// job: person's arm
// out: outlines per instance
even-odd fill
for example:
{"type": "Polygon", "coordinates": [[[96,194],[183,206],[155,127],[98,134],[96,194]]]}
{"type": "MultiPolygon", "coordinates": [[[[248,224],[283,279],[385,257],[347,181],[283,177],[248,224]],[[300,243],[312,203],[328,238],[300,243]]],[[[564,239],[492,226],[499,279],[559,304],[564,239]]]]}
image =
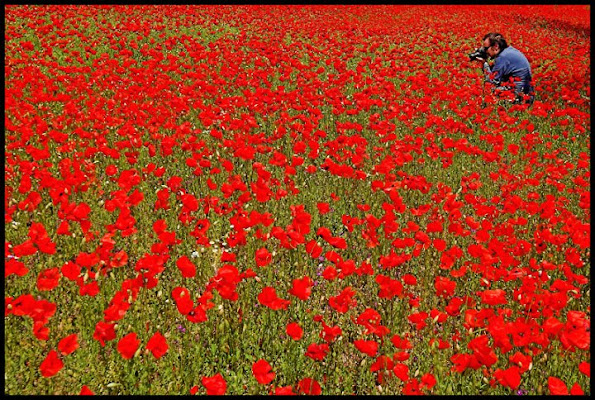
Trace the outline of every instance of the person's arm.
{"type": "Polygon", "coordinates": [[[485,81],[490,83],[496,86],[499,86],[501,82],[500,80],[501,74],[499,68],[498,70],[495,62],[494,66],[493,70],[487,61],[485,61],[483,65],[483,69],[485,76],[485,81]]]}

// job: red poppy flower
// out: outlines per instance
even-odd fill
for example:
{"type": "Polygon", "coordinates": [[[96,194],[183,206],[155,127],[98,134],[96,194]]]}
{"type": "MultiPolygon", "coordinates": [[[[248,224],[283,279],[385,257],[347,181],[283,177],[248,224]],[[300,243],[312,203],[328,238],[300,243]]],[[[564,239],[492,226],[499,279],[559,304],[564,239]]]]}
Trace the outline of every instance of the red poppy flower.
{"type": "Polygon", "coordinates": [[[317,203],[317,207],[318,209],[320,214],[322,215],[326,214],[330,212],[330,207],[328,203],[320,202],[317,203]]]}
{"type": "Polygon", "coordinates": [[[401,363],[397,363],[393,368],[393,371],[398,378],[404,382],[407,382],[409,379],[409,369],[407,365],[401,363]]]}
{"type": "Polygon", "coordinates": [[[339,249],[346,249],[347,247],[347,243],[345,239],[340,237],[329,237],[328,239],[327,237],[327,242],[332,246],[339,249]]]}
{"type": "Polygon", "coordinates": [[[99,341],[102,347],[105,346],[105,342],[116,338],[115,328],[114,330],[115,324],[113,323],[107,323],[100,320],[96,325],[95,330],[93,336],[94,339],[99,341]]]}
{"type": "Polygon", "coordinates": [[[432,309],[430,312],[430,317],[434,323],[443,323],[448,318],[448,314],[442,312],[436,309],[432,309]]]}
{"type": "Polygon", "coordinates": [[[342,329],[338,326],[329,326],[324,323],[324,321],[319,321],[323,323],[322,324],[323,329],[321,333],[320,332],[319,337],[326,341],[328,343],[332,343],[336,338],[342,334],[342,329]]]}
{"type": "Polygon", "coordinates": [[[293,391],[293,387],[291,386],[282,386],[284,387],[279,387],[275,388],[274,395],[295,395],[297,394],[293,391]]]}
{"type": "Polygon", "coordinates": [[[234,301],[238,300],[238,294],[236,290],[237,285],[242,279],[237,268],[227,264],[218,269],[216,277],[211,278],[208,288],[216,288],[222,298],[234,301]]]}
{"type": "Polygon", "coordinates": [[[298,279],[294,279],[292,282],[292,287],[289,291],[289,295],[290,294],[297,297],[302,300],[306,300],[310,297],[311,293],[311,289],[313,285],[312,279],[307,276],[302,277],[304,278],[298,279]]]}
{"type": "Polygon", "coordinates": [[[48,254],[56,254],[56,245],[51,240],[43,224],[39,223],[33,222],[30,227],[29,231],[29,235],[31,239],[41,252],[48,254]]]}
{"type": "Polygon", "coordinates": [[[353,297],[356,293],[351,287],[347,287],[341,291],[339,295],[329,298],[329,305],[334,309],[340,313],[345,313],[353,306],[357,305],[357,301],[353,297]]]}
{"type": "Polygon", "coordinates": [[[303,335],[303,330],[298,323],[294,322],[288,324],[286,328],[286,332],[292,339],[297,341],[301,339],[303,335]]]}
{"type": "Polygon", "coordinates": [[[55,375],[63,368],[64,364],[60,359],[58,353],[54,350],[50,350],[50,351],[42,363],[41,362],[40,368],[41,374],[45,377],[50,377],[55,375]]]}
{"type": "Polygon", "coordinates": [[[584,395],[584,392],[578,382],[576,382],[572,387],[570,391],[570,394],[573,395],[584,395]]]}
{"type": "Polygon", "coordinates": [[[40,272],[37,281],[37,288],[42,291],[49,291],[57,287],[59,283],[60,275],[61,277],[59,268],[55,267],[56,268],[46,269],[40,272]]]}
{"type": "Polygon", "coordinates": [[[530,355],[524,355],[520,352],[516,352],[514,355],[509,357],[509,361],[514,364],[515,364],[520,368],[520,372],[521,374],[529,370],[530,367],[532,363],[532,359],[530,355]]]}
{"type": "Polygon", "coordinates": [[[581,362],[579,365],[579,371],[588,377],[590,377],[590,363],[585,362],[581,362]]]}
{"type": "Polygon", "coordinates": [[[198,201],[194,195],[188,193],[181,196],[181,200],[184,208],[188,209],[188,211],[194,211],[198,210],[199,205],[198,201]]]}
{"type": "Polygon", "coordinates": [[[94,395],[96,394],[92,391],[90,389],[87,385],[83,385],[79,394],[80,395],[94,395]]]}
{"type": "Polygon", "coordinates": [[[421,381],[420,387],[422,388],[426,388],[430,390],[436,385],[437,381],[433,374],[429,373],[427,373],[422,376],[421,381]]]}
{"type": "Polygon", "coordinates": [[[498,369],[494,372],[494,376],[498,381],[502,385],[508,387],[512,389],[516,389],[519,387],[521,380],[520,369],[516,366],[512,366],[505,370],[498,369]]]}
{"type": "Polygon", "coordinates": [[[320,384],[315,380],[311,378],[305,378],[301,380],[300,380],[298,384],[298,391],[307,395],[320,395],[322,392],[320,384]]]}
{"type": "Polygon", "coordinates": [[[481,365],[473,355],[467,354],[455,354],[450,357],[450,361],[455,365],[452,368],[452,370],[462,374],[467,368],[480,369],[481,365]]]}
{"type": "Polygon", "coordinates": [[[65,337],[65,338],[61,339],[58,345],[58,349],[63,355],[67,355],[70,354],[79,348],[78,338],[76,333],[65,337]]]}
{"type": "Polygon", "coordinates": [[[305,247],[308,254],[313,258],[318,258],[322,254],[323,248],[314,240],[310,240],[312,241],[307,242],[305,247]]]}
{"type": "Polygon", "coordinates": [[[156,332],[148,341],[146,347],[148,350],[152,352],[153,356],[157,359],[161,358],[165,354],[167,353],[168,349],[168,345],[166,340],[164,336],[160,332],[156,332]]]}
{"type": "Polygon", "coordinates": [[[17,275],[22,277],[23,276],[27,274],[29,270],[25,265],[25,264],[13,258],[14,259],[9,259],[5,264],[5,278],[13,274],[17,275]]]}
{"type": "Polygon", "coordinates": [[[188,257],[184,255],[184,256],[180,257],[176,262],[176,265],[182,274],[183,278],[191,278],[195,277],[196,273],[196,267],[188,257]]]}
{"type": "Polygon", "coordinates": [[[63,276],[72,281],[75,281],[80,277],[81,273],[81,267],[75,263],[70,261],[67,261],[61,268],[61,272],[63,276]]]}
{"type": "Polygon", "coordinates": [[[95,252],[91,253],[81,252],[77,255],[76,261],[76,265],[77,264],[82,267],[89,269],[99,263],[100,259],[99,255],[95,252]]]}
{"type": "Polygon", "coordinates": [[[194,306],[194,303],[190,296],[190,292],[186,288],[182,287],[175,287],[172,291],[172,297],[176,304],[178,310],[181,314],[186,315],[191,311],[194,306]]]}
{"type": "Polygon", "coordinates": [[[34,254],[37,252],[37,249],[30,238],[24,242],[18,245],[13,247],[13,252],[15,256],[20,258],[21,257],[34,254]]]}
{"type": "Polygon", "coordinates": [[[265,359],[260,359],[253,364],[252,368],[252,372],[257,381],[261,384],[267,384],[271,382],[275,378],[275,374],[272,369],[269,363],[265,359]]]}
{"type": "Polygon", "coordinates": [[[486,290],[480,293],[481,299],[482,304],[494,305],[498,305],[507,304],[508,302],[505,297],[506,293],[503,289],[495,289],[493,290],[486,290]]]}
{"type": "Polygon", "coordinates": [[[81,296],[85,296],[85,295],[93,297],[97,295],[100,291],[99,286],[97,281],[93,281],[88,283],[84,283],[81,279],[79,286],[79,293],[81,296]]]}
{"type": "Polygon", "coordinates": [[[36,338],[40,340],[44,340],[45,341],[49,339],[49,329],[43,322],[39,321],[35,321],[33,325],[33,333],[36,338]]]}
{"type": "Polygon", "coordinates": [[[372,372],[385,371],[389,371],[393,369],[394,365],[394,364],[393,360],[389,357],[385,355],[379,355],[376,360],[370,367],[370,371],[372,372]]]}
{"type": "Polygon", "coordinates": [[[456,286],[456,282],[450,280],[441,276],[436,276],[434,286],[436,290],[436,293],[438,296],[447,298],[453,296],[456,286]]]}
{"type": "Polygon", "coordinates": [[[446,241],[442,240],[444,239],[439,239],[437,238],[432,241],[433,246],[435,247],[437,251],[442,252],[445,250],[446,246],[446,241]]]}
{"type": "Polygon", "coordinates": [[[277,297],[276,290],[272,287],[264,287],[258,297],[257,296],[259,303],[274,310],[287,309],[291,301],[287,300],[281,299],[277,297]]]}
{"type": "Polygon", "coordinates": [[[125,315],[131,304],[127,302],[128,295],[127,291],[123,290],[116,293],[111,301],[109,306],[104,311],[104,321],[108,322],[121,320],[125,315]]]}
{"type": "Polygon", "coordinates": [[[403,388],[403,394],[408,395],[419,395],[423,394],[420,390],[419,383],[417,379],[413,378],[408,381],[407,382],[403,388]]]}
{"type": "Polygon", "coordinates": [[[356,340],[352,342],[358,350],[367,355],[371,357],[375,356],[378,350],[378,343],[374,341],[370,340],[356,340]]]}
{"type": "Polygon", "coordinates": [[[263,267],[270,264],[272,260],[272,255],[265,247],[259,249],[255,252],[255,256],[256,264],[259,267],[263,267]]]}
{"type": "Polygon", "coordinates": [[[562,380],[556,377],[549,376],[548,381],[548,388],[550,392],[551,395],[567,395],[569,394],[567,386],[562,380]]]}
{"type": "Polygon", "coordinates": [[[226,381],[220,373],[218,373],[211,377],[203,377],[201,380],[202,385],[206,388],[207,395],[224,395],[226,391],[227,387],[226,381]]]}
{"type": "Polygon", "coordinates": [[[485,365],[489,367],[494,364],[498,361],[496,354],[492,348],[488,344],[489,339],[487,335],[482,335],[478,337],[473,339],[468,343],[467,347],[472,350],[474,355],[476,359],[480,364],[485,365]]]}
{"type": "Polygon", "coordinates": [[[417,330],[420,330],[427,326],[426,320],[428,316],[428,312],[417,312],[419,313],[415,313],[411,314],[407,317],[408,321],[414,324],[415,324],[417,330]]]}
{"type": "Polygon", "coordinates": [[[391,299],[396,296],[401,296],[403,292],[403,286],[400,281],[381,274],[378,274],[374,280],[379,284],[380,289],[378,293],[378,297],[383,298],[391,299]]]}
{"type": "Polygon", "coordinates": [[[306,356],[311,358],[314,360],[319,361],[323,360],[329,351],[329,345],[325,343],[319,344],[313,343],[309,345],[305,354],[306,356]]]}
{"type": "Polygon", "coordinates": [[[410,274],[406,274],[402,277],[404,284],[415,286],[417,283],[417,278],[414,276],[410,274]]]}
{"type": "Polygon", "coordinates": [[[329,266],[325,268],[325,269],[322,273],[323,278],[329,281],[331,281],[335,279],[339,276],[337,269],[332,266],[329,266]]]}
{"type": "Polygon", "coordinates": [[[118,351],[124,359],[131,359],[134,355],[139,346],[140,342],[135,332],[131,332],[120,339],[117,345],[117,349],[118,351]]]}

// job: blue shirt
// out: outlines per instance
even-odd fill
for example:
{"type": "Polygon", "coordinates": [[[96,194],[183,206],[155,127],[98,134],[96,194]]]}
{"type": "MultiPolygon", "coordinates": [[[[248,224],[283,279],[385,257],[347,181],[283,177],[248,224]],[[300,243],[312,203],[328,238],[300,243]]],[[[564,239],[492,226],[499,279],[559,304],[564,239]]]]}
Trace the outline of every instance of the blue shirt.
{"type": "Polygon", "coordinates": [[[484,66],[487,81],[498,86],[503,84],[507,85],[511,77],[515,80],[515,92],[520,93],[528,93],[532,91],[531,80],[532,82],[531,68],[527,58],[518,50],[512,46],[508,46],[495,57],[494,67],[484,66]]]}

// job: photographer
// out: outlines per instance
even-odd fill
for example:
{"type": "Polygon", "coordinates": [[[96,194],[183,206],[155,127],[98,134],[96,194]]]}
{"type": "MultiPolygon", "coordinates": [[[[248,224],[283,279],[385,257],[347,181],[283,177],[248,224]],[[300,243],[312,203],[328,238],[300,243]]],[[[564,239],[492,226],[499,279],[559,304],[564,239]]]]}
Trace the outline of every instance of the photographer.
{"type": "Polygon", "coordinates": [[[498,33],[488,33],[483,38],[483,46],[477,49],[469,55],[471,61],[476,60],[483,62],[483,67],[485,75],[485,80],[496,86],[495,90],[500,94],[504,94],[504,92],[514,93],[514,103],[517,104],[521,103],[532,104],[534,100],[534,89],[532,85],[531,67],[527,59],[520,51],[513,47],[508,45],[506,41],[502,35],[498,33]],[[488,58],[495,60],[492,67],[486,60],[488,58]]]}

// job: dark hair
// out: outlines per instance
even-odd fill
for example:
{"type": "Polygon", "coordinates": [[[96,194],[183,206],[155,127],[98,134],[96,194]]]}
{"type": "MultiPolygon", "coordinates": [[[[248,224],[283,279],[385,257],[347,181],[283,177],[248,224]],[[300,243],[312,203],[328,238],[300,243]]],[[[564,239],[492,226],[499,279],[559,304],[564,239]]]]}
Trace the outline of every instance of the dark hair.
{"type": "Polygon", "coordinates": [[[484,42],[487,38],[489,41],[490,46],[496,45],[497,43],[501,51],[502,50],[509,46],[508,45],[506,41],[502,35],[501,34],[492,32],[485,35],[482,40],[484,40],[484,42]]]}

